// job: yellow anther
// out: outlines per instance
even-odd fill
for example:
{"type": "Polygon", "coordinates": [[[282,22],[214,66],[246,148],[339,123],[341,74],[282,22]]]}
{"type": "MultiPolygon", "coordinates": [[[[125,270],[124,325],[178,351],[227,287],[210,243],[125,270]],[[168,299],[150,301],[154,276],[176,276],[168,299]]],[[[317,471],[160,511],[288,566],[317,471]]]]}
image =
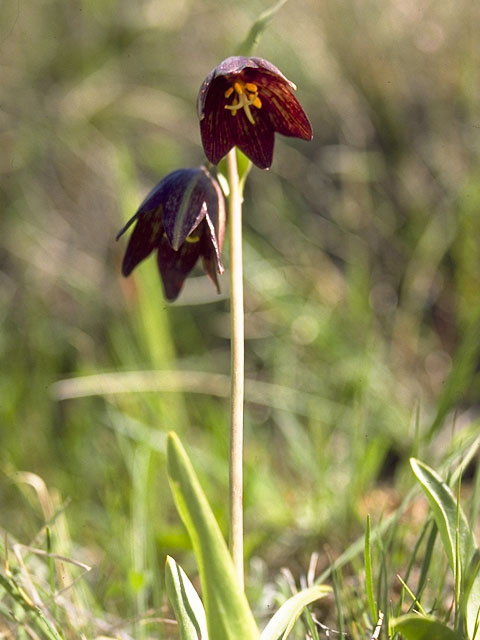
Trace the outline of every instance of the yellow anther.
{"type": "Polygon", "coordinates": [[[188,243],[194,244],[199,242],[200,241],[200,237],[191,235],[192,236],[187,236],[186,241],[188,243]]]}
{"type": "Polygon", "coordinates": [[[236,81],[233,86],[225,91],[224,96],[228,99],[235,90],[236,94],[232,103],[224,105],[224,108],[230,111],[234,117],[239,109],[243,109],[248,121],[253,125],[257,124],[250,109],[251,105],[258,109],[262,108],[262,103],[258,95],[258,86],[252,83],[244,83],[240,81],[236,81]]]}

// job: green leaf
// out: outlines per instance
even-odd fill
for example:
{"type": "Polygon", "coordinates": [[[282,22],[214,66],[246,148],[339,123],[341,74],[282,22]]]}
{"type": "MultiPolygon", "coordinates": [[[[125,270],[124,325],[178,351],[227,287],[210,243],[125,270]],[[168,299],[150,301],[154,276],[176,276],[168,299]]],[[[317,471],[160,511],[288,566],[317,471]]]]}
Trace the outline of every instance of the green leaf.
{"type": "Polygon", "coordinates": [[[166,587],[169,600],[174,610],[176,619],[178,623],[181,640],[208,640],[205,611],[202,603],[194,587],[183,570],[175,561],[172,557],[167,556],[166,563],[166,587]]]}
{"type": "Polygon", "coordinates": [[[240,190],[243,195],[246,180],[250,171],[252,167],[252,163],[248,157],[237,147],[236,149],[237,165],[239,181],[240,190]]]}
{"type": "Polygon", "coordinates": [[[224,539],[196,476],[190,461],[176,434],[169,433],[167,441],[167,467],[169,480],[176,506],[189,534],[196,557],[199,570],[208,631],[210,640],[258,640],[259,635],[257,627],[244,593],[238,582],[231,557],[224,539]]]}
{"type": "Polygon", "coordinates": [[[323,597],[332,591],[328,585],[318,585],[313,587],[306,589],[294,595],[286,601],[274,615],[269,622],[261,634],[260,640],[277,640],[282,634],[282,638],[286,638],[292,629],[303,609],[310,603],[323,597]]]}
{"type": "Polygon", "coordinates": [[[460,567],[467,568],[471,555],[475,547],[475,539],[464,514],[457,503],[450,489],[438,474],[422,462],[411,457],[410,462],[412,469],[424,492],[430,504],[436,524],[440,533],[450,566],[454,572],[457,565],[457,536],[460,556],[460,567]],[[457,529],[457,515],[458,517],[458,532],[457,529]]]}
{"type": "MultiPolygon", "coordinates": [[[[240,192],[243,195],[246,180],[253,165],[249,158],[237,147],[235,148],[237,163],[237,167],[240,192]]],[[[230,185],[228,180],[227,155],[218,163],[216,176],[219,183],[226,198],[228,198],[230,194],[230,185]]]]}
{"type": "Polygon", "coordinates": [[[413,614],[407,614],[391,621],[391,625],[394,630],[401,633],[407,640],[462,640],[461,636],[434,618],[432,617],[424,617],[413,614]]]}

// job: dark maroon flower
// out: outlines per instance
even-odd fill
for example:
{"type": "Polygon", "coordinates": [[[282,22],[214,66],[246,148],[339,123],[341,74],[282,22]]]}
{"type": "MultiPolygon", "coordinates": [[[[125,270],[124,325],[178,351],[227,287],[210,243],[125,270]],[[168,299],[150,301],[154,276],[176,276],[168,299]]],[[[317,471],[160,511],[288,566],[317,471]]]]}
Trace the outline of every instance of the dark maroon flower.
{"type": "Polygon", "coordinates": [[[187,276],[193,268],[198,258],[202,257],[205,270],[220,292],[217,273],[223,273],[221,254],[225,228],[225,212],[224,199],[219,185],[205,167],[176,170],[161,180],[145,199],[135,214],[117,235],[117,240],[136,220],[136,225],[130,238],[122,264],[122,274],[127,277],[136,266],[156,249],[159,269],[167,299],[172,300],[177,298],[187,276]]]}
{"type": "Polygon", "coordinates": [[[310,140],[313,136],[312,128],[307,116],[293,93],[297,88],[274,65],[263,59],[254,57],[249,58],[233,56],[226,59],[209,74],[200,88],[197,104],[203,146],[208,160],[214,164],[218,163],[233,146],[238,146],[259,168],[266,169],[271,166],[273,154],[275,132],[287,136],[310,140]]]}

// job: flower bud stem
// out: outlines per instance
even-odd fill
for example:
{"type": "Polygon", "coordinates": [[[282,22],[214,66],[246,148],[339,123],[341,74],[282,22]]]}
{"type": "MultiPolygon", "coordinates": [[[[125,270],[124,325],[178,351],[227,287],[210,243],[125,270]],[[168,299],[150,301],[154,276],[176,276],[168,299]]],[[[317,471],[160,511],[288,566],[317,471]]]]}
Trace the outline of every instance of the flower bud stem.
{"type": "Polygon", "coordinates": [[[227,168],[230,191],[228,203],[230,252],[230,305],[231,327],[231,412],[230,435],[230,464],[229,545],[240,586],[244,588],[243,545],[243,422],[244,400],[244,317],[242,239],[242,192],[239,179],[237,163],[236,149],[234,146],[227,155],[227,168]]]}

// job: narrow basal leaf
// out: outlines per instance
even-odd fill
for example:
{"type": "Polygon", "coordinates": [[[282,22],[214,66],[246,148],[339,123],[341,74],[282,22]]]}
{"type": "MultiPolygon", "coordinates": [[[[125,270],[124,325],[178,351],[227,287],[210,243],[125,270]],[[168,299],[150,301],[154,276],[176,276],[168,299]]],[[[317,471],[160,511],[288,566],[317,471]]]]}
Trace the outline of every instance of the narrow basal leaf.
{"type": "Polygon", "coordinates": [[[412,469],[424,492],[430,504],[452,571],[455,571],[456,559],[457,535],[460,555],[460,563],[462,568],[467,567],[471,555],[476,545],[473,535],[463,511],[459,508],[458,517],[458,532],[457,528],[457,503],[450,489],[438,474],[422,462],[411,457],[410,462],[412,469]]]}
{"type": "Polygon", "coordinates": [[[306,589],[294,595],[286,601],[274,615],[269,622],[261,634],[260,640],[276,640],[281,637],[286,638],[292,629],[303,609],[310,603],[323,597],[332,591],[328,585],[318,585],[313,587],[306,589]]]}
{"type": "Polygon", "coordinates": [[[178,626],[181,640],[208,640],[205,612],[203,605],[194,587],[183,570],[175,561],[172,557],[167,556],[166,563],[166,573],[165,577],[167,594],[174,611],[178,626]]]}
{"type": "Polygon", "coordinates": [[[425,617],[413,614],[409,614],[390,621],[390,625],[395,631],[401,633],[406,640],[462,640],[462,636],[432,617],[425,617]]]}
{"type": "Polygon", "coordinates": [[[231,557],[217,523],[199,483],[189,459],[176,434],[169,433],[167,443],[167,465],[169,481],[177,509],[188,531],[196,557],[202,588],[202,595],[207,621],[209,640],[258,640],[259,635],[257,627],[244,593],[238,582],[231,557]]]}

